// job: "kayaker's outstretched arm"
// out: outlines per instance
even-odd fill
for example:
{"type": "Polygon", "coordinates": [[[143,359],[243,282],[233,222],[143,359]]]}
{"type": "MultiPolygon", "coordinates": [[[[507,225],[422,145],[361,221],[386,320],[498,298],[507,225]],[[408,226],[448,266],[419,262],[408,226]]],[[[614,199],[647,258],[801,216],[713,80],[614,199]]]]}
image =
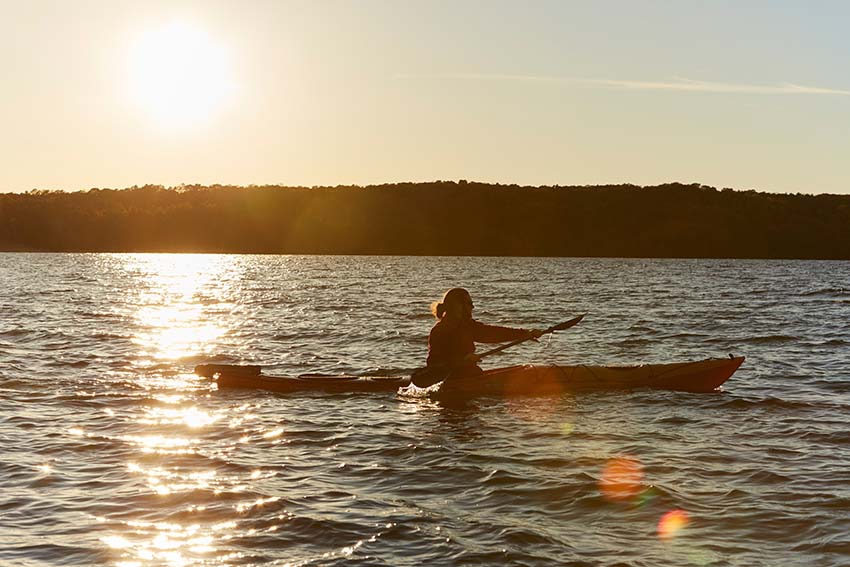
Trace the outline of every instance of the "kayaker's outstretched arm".
{"type": "Polygon", "coordinates": [[[475,342],[486,343],[498,343],[512,341],[522,339],[527,339],[538,338],[543,332],[536,329],[532,330],[491,325],[486,324],[473,320],[473,338],[475,342]]]}

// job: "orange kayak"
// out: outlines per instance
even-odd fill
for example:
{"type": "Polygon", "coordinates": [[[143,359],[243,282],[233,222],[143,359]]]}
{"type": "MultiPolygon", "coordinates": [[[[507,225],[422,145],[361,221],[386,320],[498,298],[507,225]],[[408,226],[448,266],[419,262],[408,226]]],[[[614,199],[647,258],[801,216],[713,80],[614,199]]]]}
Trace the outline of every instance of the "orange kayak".
{"type": "MultiPolygon", "coordinates": [[[[711,392],[727,381],[744,361],[744,356],[690,362],[628,366],[587,366],[526,365],[494,369],[470,378],[447,380],[434,390],[433,398],[488,396],[550,395],[564,392],[590,390],[615,390],[645,388],[697,392],[711,392]]],[[[410,384],[409,377],[372,377],[339,375],[303,375],[294,377],[262,375],[260,366],[200,365],[194,370],[197,375],[217,378],[219,388],[254,389],[281,392],[317,391],[322,392],[384,392],[395,391],[410,384]]]]}
{"type": "Polygon", "coordinates": [[[555,394],[568,391],[607,390],[616,390],[646,388],[692,392],[710,392],[716,390],[731,377],[744,361],[744,356],[690,362],[628,366],[587,366],[526,365],[490,370],[479,376],[445,381],[440,387],[437,397],[502,396],[555,394]]]}

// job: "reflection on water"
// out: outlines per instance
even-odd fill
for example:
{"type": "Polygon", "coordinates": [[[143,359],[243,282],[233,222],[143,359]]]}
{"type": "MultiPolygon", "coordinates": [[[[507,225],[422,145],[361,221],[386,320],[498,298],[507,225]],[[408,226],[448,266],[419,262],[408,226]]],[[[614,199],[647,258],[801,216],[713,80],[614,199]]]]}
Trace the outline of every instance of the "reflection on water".
{"type": "Polygon", "coordinates": [[[210,344],[227,330],[201,321],[202,309],[190,309],[180,305],[171,305],[167,307],[140,309],[136,315],[140,329],[148,329],[136,335],[134,340],[142,349],[143,354],[162,359],[174,359],[205,352],[210,344]]]}
{"type": "Polygon", "coordinates": [[[128,470],[145,476],[149,487],[158,494],[170,494],[174,492],[182,492],[200,489],[210,489],[211,484],[215,484],[216,472],[212,470],[187,473],[183,473],[167,470],[161,467],[151,468],[146,469],[136,463],[129,463],[128,470]]]}
{"type": "Polygon", "coordinates": [[[125,436],[121,439],[132,445],[138,447],[145,452],[164,454],[184,454],[196,452],[196,448],[190,448],[190,445],[196,445],[199,439],[190,439],[173,436],[155,435],[143,435],[141,436],[125,436]]]}
{"type": "Polygon", "coordinates": [[[234,527],[234,522],[227,522],[205,527],[194,524],[186,526],[175,524],[133,521],[126,523],[126,535],[106,536],[100,539],[123,558],[115,563],[119,567],[141,567],[147,565],[167,565],[177,567],[208,564],[213,559],[217,565],[225,565],[238,558],[239,553],[221,554],[216,542],[229,540],[227,533],[234,527]]]}
{"type": "Polygon", "coordinates": [[[207,411],[203,411],[194,406],[186,408],[170,408],[154,407],[146,410],[147,417],[139,419],[138,423],[149,425],[183,424],[194,429],[203,427],[212,424],[224,417],[224,412],[212,413],[207,411]]]}
{"type": "MultiPolygon", "coordinates": [[[[238,559],[239,554],[220,552],[220,545],[231,538],[235,521],[204,521],[203,517],[221,507],[216,500],[224,494],[229,501],[250,489],[248,482],[262,480],[263,473],[255,469],[247,479],[243,474],[224,474],[212,463],[205,468],[196,459],[206,460],[205,453],[212,453],[210,443],[203,438],[185,435],[191,430],[203,435],[223,421],[229,429],[238,428],[251,419],[248,405],[212,410],[198,406],[196,396],[182,393],[199,386],[195,375],[146,375],[142,387],[154,392],[153,399],[159,404],[145,407],[132,423],[155,432],[120,436],[129,449],[127,469],[131,476],[141,478],[154,498],[167,498],[163,505],[171,507],[173,502],[183,502],[185,521],[175,517],[165,522],[144,520],[151,513],[147,506],[139,508],[138,518],[114,522],[103,519],[115,532],[101,539],[120,557],[116,565],[127,567],[164,564],[174,566],[225,564],[238,559]]],[[[202,255],[122,255],[124,272],[133,275],[134,286],[127,290],[136,332],[132,340],[139,348],[139,357],[163,361],[214,354],[216,342],[229,331],[219,314],[232,311],[236,306],[231,299],[237,291],[228,285],[237,269],[233,257],[202,255]]],[[[262,499],[229,504],[237,514],[264,503],[262,499]]],[[[121,517],[133,517],[133,510],[126,510],[121,517]]],[[[265,432],[273,437],[281,434],[265,432]]]]}
{"type": "Polygon", "coordinates": [[[134,338],[134,342],[141,347],[143,354],[160,359],[174,359],[208,352],[208,348],[228,330],[206,316],[208,306],[215,304],[218,310],[231,309],[236,305],[225,300],[232,291],[221,285],[221,274],[233,268],[227,256],[193,255],[137,255],[126,258],[125,272],[138,274],[135,302],[138,306],[134,315],[139,331],[134,338]]]}

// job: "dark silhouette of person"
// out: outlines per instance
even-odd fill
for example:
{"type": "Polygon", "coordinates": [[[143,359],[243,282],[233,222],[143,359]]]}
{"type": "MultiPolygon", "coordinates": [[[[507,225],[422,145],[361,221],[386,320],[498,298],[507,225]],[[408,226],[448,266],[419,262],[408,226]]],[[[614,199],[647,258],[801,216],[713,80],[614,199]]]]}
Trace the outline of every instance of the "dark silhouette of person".
{"type": "Polygon", "coordinates": [[[452,288],[445,293],[441,301],[432,303],[431,310],[437,320],[429,335],[427,366],[426,371],[433,375],[441,375],[447,378],[455,378],[473,376],[483,372],[478,363],[480,359],[475,353],[475,343],[497,343],[523,339],[536,339],[542,335],[542,331],[490,325],[476,321],[472,316],[474,305],[468,290],[461,288],[452,288]]]}

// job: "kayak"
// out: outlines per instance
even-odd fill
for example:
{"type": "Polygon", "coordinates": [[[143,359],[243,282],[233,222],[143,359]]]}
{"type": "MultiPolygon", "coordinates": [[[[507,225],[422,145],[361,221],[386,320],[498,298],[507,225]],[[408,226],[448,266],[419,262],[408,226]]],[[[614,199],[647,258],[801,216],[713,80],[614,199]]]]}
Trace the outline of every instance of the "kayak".
{"type": "Polygon", "coordinates": [[[491,370],[479,376],[445,381],[440,387],[437,397],[544,395],[573,391],[618,390],[645,388],[700,393],[715,391],[732,376],[744,361],[744,357],[731,357],[690,362],[628,366],[588,366],[525,365],[491,370]]]}
{"type": "Polygon", "coordinates": [[[410,379],[406,377],[367,377],[348,375],[336,375],[306,374],[292,377],[261,375],[261,366],[238,366],[209,364],[195,367],[195,374],[206,377],[215,377],[219,388],[255,389],[286,393],[303,391],[338,392],[384,392],[395,391],[410,384],[410,379]]]}
{"type": "MultiPolygon", "coordinates": [[[[490,396],[549,395],[564,392],[594,390],[618,390],[644,388],[696,392],[710,392],[716,390],[733,375],[743,362],[745,357],[708,359],[703,361],[631,366],[547,365],[525,365],[494,369],[473,377],[447,380],[433,389],[432,397],[439,398],[490,396]]],[[[215,377],[219,388],[257,389],[283,393],[306,391],[335,393],[354,392],[391,392],[410,385],[409,377],[394,377],[309,374],[291,377],[262,375],[260,366],[200,365],[194,369],[199,376],[215,377]]]]}

